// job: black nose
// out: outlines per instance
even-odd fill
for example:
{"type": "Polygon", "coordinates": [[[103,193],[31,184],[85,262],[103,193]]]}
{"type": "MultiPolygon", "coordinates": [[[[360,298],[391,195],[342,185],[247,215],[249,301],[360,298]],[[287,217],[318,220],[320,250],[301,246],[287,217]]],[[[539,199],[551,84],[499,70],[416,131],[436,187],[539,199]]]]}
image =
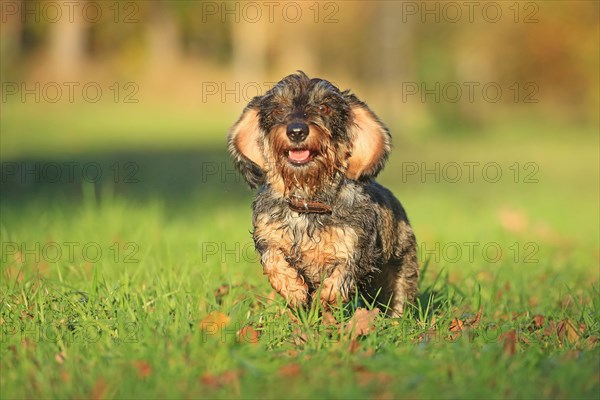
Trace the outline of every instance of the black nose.
{"type": "Polygon", "coordinates": [[[291,123],[287,126],[287,135],[290,140],[294,142],[302,142],[308,135],[309,129],[306,123],[299,122],[291,123]]]}

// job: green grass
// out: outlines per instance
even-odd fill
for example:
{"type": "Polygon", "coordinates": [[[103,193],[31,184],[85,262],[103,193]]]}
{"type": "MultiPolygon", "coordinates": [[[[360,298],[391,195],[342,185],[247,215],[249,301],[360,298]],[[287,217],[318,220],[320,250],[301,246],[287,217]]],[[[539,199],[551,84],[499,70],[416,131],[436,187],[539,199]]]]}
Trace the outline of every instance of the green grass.
{"type": "Polygon", "coordinates": [[[2,246],[1,321],[1,398],[235,398],[597,398],[600,388],[600,328],[597,137],[582,133],[570,142],[546,132],[528,132],[527,140],[513,128],[505,137],[495,132],[475,138],[437,139],[404,143],[397,139],[395,152],[380,180],[397,194],[406,207],[420,244],[423,269],[420,301],[401,321],[377,316],[374,331],[357,338],[351,333],[351,310],[335,309],[336,325],[324,324],[317,309],[293,315],[272,291],[252,250],[250,205],[253,194],[236,179],[211,176],[206,181],[198,179],[199,157],[221,165],[226,159],[221,142],[205,147],[205,153],[168,157],[163,154],[128,155],[140,168],[138,183],[103,184],[20,186],[12,180],[4,187],[0,232],[2,246]],[[505,177],[494,184],[481,179],[451,183],[402,175],[403,163],[468,162],[498,162],[505,177]],[[514,163],[535,162],[537,183],[515,182],[508,168],[514,163]],[[482,253],[483,246],[501,249],[501,256],[482,253]],[[252,343],[252,329],[258,333],[257,343],[252,343]]]}

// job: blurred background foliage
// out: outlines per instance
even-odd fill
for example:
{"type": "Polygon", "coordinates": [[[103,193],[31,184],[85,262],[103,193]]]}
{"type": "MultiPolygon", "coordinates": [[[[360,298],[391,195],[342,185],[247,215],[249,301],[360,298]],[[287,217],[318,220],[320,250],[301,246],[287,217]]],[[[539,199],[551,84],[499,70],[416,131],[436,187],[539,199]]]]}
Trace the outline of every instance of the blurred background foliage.
{"type": "Polygon", "coordinates": [[[405,138],[433,135],[480,135],[491,127],[531,124],[543,131],[550,127],[578,127],[596,136],[599,110],[598,45],[600,4],[594,1],[510,2],[414,2],[392,1],[250,2],[156,1],[62,2],[19,0],[2,2],[1,50],[2,100],[2,157],[8,159],[30,154],[66,153],[105,148],[196,145],[223,144],[224,134],[251,96],[267,89],[280,78],[299,69],[351,89],[370,104],[391,127],[405,138]],[[103,89],[99,102],[86,101],[80,88],[92,81],[103,89]],[[53,81],[64,90],[57,102],[44,101],[44,86],[53,81]],[[501,97],[491,100],[482,89],[488,85],[501,89],[501,97]],[[23,93],[23,89],[35,88],[38,83],[41,99],[23,93]],[[78,82],[71,102],[65,82],[78,82]]]}

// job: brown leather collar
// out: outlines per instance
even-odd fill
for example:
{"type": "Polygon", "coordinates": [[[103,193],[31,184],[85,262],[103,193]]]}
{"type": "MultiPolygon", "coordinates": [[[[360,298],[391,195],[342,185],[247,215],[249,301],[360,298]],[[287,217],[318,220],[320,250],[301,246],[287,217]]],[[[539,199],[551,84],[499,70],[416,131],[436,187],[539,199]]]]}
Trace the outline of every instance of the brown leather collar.
{"type": "Polygon", "coordinates": [[[321,202],[313,201],[308,201],[299,197],[289,197],[291,198],[286,198],[289,208],[294,211],[300,213],[316,213],[323,214],[332,212],[332,207],[329,205],[321,202]]]}

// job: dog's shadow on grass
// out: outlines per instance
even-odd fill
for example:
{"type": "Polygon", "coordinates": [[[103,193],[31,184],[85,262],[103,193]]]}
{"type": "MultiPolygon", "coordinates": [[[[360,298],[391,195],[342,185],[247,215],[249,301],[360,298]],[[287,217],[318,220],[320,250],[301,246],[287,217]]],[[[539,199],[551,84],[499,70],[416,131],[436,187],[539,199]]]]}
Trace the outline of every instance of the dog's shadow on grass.
{"type": "Polygon", "coordinates": [[[419,287],[421,288],[412,310],[413,314],[423,322],[431,320],[432,316],[442,314],[447,311],[458,305],[460,301],[459,297],[464,297],[464,293],[461,292],[454,287],[452,292],[448,279],[448,275],[444,269],[440,270],[431,283],[425,286],[425,278],[429,269],[430,259],[427,259],[423,264],[420,275],[419,287]]]}

